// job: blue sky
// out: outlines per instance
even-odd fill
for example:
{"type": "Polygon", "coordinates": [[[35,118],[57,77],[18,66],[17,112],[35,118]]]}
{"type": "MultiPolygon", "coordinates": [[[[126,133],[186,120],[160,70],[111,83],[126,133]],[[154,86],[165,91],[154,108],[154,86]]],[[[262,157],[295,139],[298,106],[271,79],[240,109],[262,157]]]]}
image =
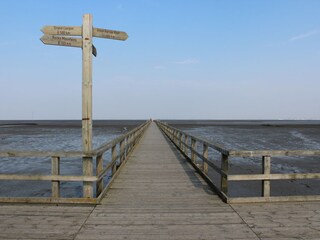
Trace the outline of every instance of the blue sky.
{"type": "Polygon", "coordinates": [[[1,54],[0,63],[0,119],[81,119],[81,50],[77,48],[58,47],[43,44],[39,39],[42,35],[40,29],[45,25],[81,26],[83,13],[92,13],[95,27],[126,31],[130,37],[124,42],[105,39],[93,39],[99,54],[93,64],[93,119],[144,119],[148,118],[193,119],[320,119],[320,13],[320,0],[228,0],[224,1],[212,0],[158,0],[78,1],[0,0],[0,25],[1,29],[0,50],[1,54]]]}

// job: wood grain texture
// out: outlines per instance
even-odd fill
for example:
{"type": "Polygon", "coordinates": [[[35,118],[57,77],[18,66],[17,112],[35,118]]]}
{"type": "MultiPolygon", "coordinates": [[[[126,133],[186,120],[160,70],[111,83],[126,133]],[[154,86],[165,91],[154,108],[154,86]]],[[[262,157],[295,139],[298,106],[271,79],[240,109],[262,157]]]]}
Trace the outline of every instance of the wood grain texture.
{"type": "Polygon", "coordinates": [[[229,205],[222,202],[218,196],[214,194],[205,182],[185,159],[176,150],[174,146],[160,131],[153,122],[148,128],[134,151],[112,184],[101,204],[96,207],[75,239],[227,239],[258,239],[255,235],[229,205]]]}
{"type": "MultiPolygon", "coordinates": [[[[75,206],[69,205],[61,206],[24,204],[20,205],[0,204],[0,239],[89,239],[179,239],[183,240],[204,239],[277,239],[281,240],[290,239],[319,239],[320,233],[320,202],[282,203],[228,204],[224,203],[212,191],[190,164],[176,149],[174,145],[165,138],[153,123],[148,128],[141,140],[134,150],[124,162],[106,195],[102,200],[100,205],[92,206],[75,206]]],[[[58,203],[58,199],[47,199],[58,203]]],[[[85,199],[80,198],[79,203],[85,199]]]]}

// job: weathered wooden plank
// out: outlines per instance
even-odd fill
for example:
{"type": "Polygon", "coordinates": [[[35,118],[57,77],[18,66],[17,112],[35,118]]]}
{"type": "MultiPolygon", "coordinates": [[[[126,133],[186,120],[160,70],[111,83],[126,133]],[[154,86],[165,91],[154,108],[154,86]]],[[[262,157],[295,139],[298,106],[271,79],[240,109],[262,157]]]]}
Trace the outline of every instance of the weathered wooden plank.
{"type": "Polygon", "coordinates": [[[105,38],[117,40],[120,40],[125,41],[128,37],[127,33],[125,32],[113,30],[98,28],[93,28],[93,35],[94,37],[105,38]]]}
{"type": "Polygon", "coordinates": [[[60,35],[81,36],[82,34],[82,27],[78,26],[44,26],[41,30],[44,34],[53,35],[60,35]]]}
{"type": "Polygon", "coordinates": [[[231,181],[240,181],[259,180],[281,180],[300,179],[319,179],[320,177],[320,173],[290,173],[288,174],[282,173],[280,174],[248,174],[232,175],[228,175],[228,180],[231,181]]]}
{"type": "MultiPolygon", "coordinates": [[[[271,157],[269,156],[263,156],[262,159],[262,174],[270,174],[271,172],[271,157]]],[[[270,195],[270,181],[268,180],[263,180],[262,183],[262,196],[265,197],[269,197],[270,195]]]]}
{"type": "Polygon", "coordinates": [[[215,235],[216,239],[249,238],[256,238],[255,234],[248,228],[246,224],[228,224],[206,225],[186,225],[167,225],[160,227],[156,225],[127,225],[85,225],[76,239],[80,239],[81,233],[87,237],[91,235],[97,237],[102,235],[107,236],[111,239],[117,235],[159,235],[165,234],[170,235],[192,235],[196,239],[205,233],[206,236],[215,235]]]}
{"type": "MultiPolygon", "coordinates": [[[[212,227],[236,224],[246,226],[239,216],[227,205],[222,202],[210,189],[203,180],[182,156],[172,152],[170,144],[163,136],[153,123],[143,137],[137,149],[133,152],[112,184],[105,197],[92,213],[76,239],[96,238],[98,239],[108,232],[110,239],[115,239],[125,237],[129,239],[146,234],[151,234],[155,229],[156,236],[160,236],[173,225],[173,229],[168,231],[166,236],[178,236],[183,232],[193,235],[193,239],[198,238],[204,234],[210,236],[212,227]],[[203,230],[199,232],[188,230],[192,224],[203,230]],[[116,226],[121,226],[121,232],[117,231],[116,226]]],[[[255,235],[245,226],[247,234],[243,235],[249,239],[255,235]]],[[[180,140],[180,135],[176,135],[176,139],[180,140]]]]}
{"type": "MultiPolygon", "coordinates": [[[[83,41],[82,54],[82,148],[83,152],[88,152],[92,151],[92,15],[88,14],[83,15],[82,36],[83,41]]],[[[89,157],[85,157],[83,160],[83,176],[92,176],[93,172],[93,160],[89,157]]],[[[83,198],[93,198],[93,186],[91,182],[83,181],[83,198]]]]}
{"type": "Polygon", "coordinates": [[[97,180],[97,177],[95,176],[73,176],[53,175],[29,175],[11,174],[0,174],[0,180],[17,180],[36,181],[84,181],[93,182],[97,180]]]}
{"type": "Polygon", "coordinates": [[[43,35],[40,40],[45,44],[50,45],[54,45],[71,47],[75,47],[82,48],[83,42],[84,41],[80,38],[68,37],[61,36],[47,35],[43,35]]]}
{"type": "Polygon", "coordinates": [[[21,158],[36,157],[50,157],[54,156],[61,157],[72,158],[88,156],[92,156],[92,154],[90,153],[84,153],[80,151],[72,151],[68,152],[58,151],[57,152],[53,151],[13,151],[9,150],[11,151],[0,151],[0,157],[17,157],[21,158]]]}
{"type": "MultiPolygon", "coordinates": [[[[52,157],[51,162],[52,167],[51,171],[52,175],[60,175],[60,157],[52,157]]],[[[52,197],[57,198],[61,197],[60,196],[60,181],[52,181],[52,197]]]]}
{"type": "Polygon", "coordinates": [[[228,198],[228,203],[232,204],[237,203],[258,203],[277,202],[295,202],[304,201],[319,201],[320,199],[320,195],[309,195],[307,196],[289,196],[269,197],[240,197],[228,198]]]}
{"type": "Polygon", "coordinates": [[[270,156],[274,157],[275,156],[320,156],[320,150],[256,150],[252,151],[242,150],[243,151],[237,150],[232,150],[234,151],[229,151],[229,156],[240,157],[255,157],[270,156]]]}
{"type": "Polygon", "coordinates": [[[97,199],[93,198],[92,199],[86,198],[48,198],[26,197],[0,197],[0,203],[46,203],[53,203],[70,204],[68,203],[75,204],[96,204],[98,203],[97,199]]]}
{"type": "Polygon", "coordinates": [[[100,155],[96,157],[96,175],[98,179],[97,183],[96,184],[96,196],[98,197],[101,193],[103,190],[103,179],[100,179],[100,175],[102,174],[103,170],[103,155],[100,155]]]}

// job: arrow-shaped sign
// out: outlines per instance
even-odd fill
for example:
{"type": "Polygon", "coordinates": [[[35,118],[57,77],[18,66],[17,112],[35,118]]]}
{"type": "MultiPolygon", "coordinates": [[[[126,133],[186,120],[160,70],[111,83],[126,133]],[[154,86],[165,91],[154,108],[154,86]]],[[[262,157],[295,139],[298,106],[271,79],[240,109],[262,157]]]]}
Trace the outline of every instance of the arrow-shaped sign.
{"type": "Polygon", "coordinates": [[[61,36],[47,35],[43,35],[40,40],[45,44],[52,45],[66,46],[73,47],[78,47],[82,48],[83,44],[83,42],[81,38],[65,37],[61,36]]]}
{"type": "Polygon", "coordinates": [[[64,35],[77,36],[81,36],[82,34],[82,27],[76,26],[44,26],[41,30],[44,34],[51,35],[64,35]]]}
{"type": "MultiPolygon", "coordinates": [[[[78,47],[82,48],[82,43],[83,45],[82,38],[65,37],[61,36],[47,35],[43,35],[40,40],[45,44],[50,45],[66,46],[73,47],[78,47]]],[[[97,51],[94,45],[92,45],[92,53],[96,58],[97,54],[97,51]]]]}
{"type": "Polygon", "coordinates": [[[117,40],[123,40],[123,41],[127,39],[128,37],[127,33],[125,32],[113,30],[104,29],[100,28],[93,28],[93,37],[105,38],[117,40]]]}

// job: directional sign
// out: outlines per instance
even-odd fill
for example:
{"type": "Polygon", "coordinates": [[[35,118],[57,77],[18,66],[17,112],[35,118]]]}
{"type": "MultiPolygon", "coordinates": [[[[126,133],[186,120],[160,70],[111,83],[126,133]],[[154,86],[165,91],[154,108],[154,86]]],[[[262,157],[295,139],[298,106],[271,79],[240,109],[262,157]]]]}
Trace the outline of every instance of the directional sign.
{"type": "Polygon", "coordinates": [[[45,44],[52,45],[56,45],[74,47],[78,47],[82,48],[83,43],[82,38],[65,37],[61,36],[47,35],[43,35],[40,40],[45,44]]]}
{"type": "MultiPolygon", "coordinates": [[[[127,33],[120,31],[111,30],[99,28],[94,28],[92,22],[92,14],[84,14],[83,19],[82,26],[44,26],[41,30],[44,34],[40,39],[44,44],[74,47],[82,48],[82,149],[84,153],[92,151],[92,59],[92,55],[97,56],[97,50],[93,43],[93,37],[105,38],[125,41],[128,37],[127,33]],[[69,36],[81,36],[79,37],[71,37],[69,36]]],[[[91,182],[83,181],[83,198],[93,198],[93,187],[91,182]]],[[[92,158],[88,157],[83,157],[83,169],[84,175],[92,175],[92,158]]],[[[98,196],[101,192],[97,191],[98,196]]]]}
{"type": "Polygon", "coordinates": [[[127,33],[126,32],[111,30],[99,28],[93,28],[93,37],[107,38],[110,39],[119,40],[123,40],[123,41],[127,39],[128,37],[127,33]]]}
{"type": "Polygon", "coordinates": [[[44,26],[41,30],[44,34],[51,35],[64,35],[77,36],[81,36],[82,34],[82,27],[76,26],[44,26]]]}

